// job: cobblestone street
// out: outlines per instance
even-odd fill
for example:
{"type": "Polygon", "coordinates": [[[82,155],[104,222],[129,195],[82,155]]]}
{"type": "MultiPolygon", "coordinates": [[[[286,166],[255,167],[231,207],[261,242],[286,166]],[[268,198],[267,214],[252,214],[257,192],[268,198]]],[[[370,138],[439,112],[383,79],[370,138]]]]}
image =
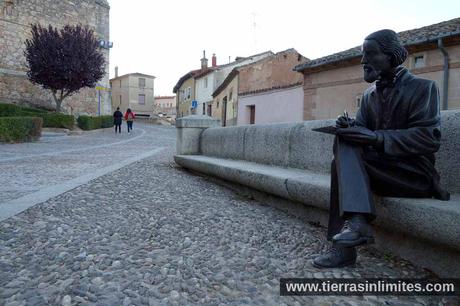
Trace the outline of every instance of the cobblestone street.
{"type": "Polygon", "coordinates": [[[230,190],[205,178],[191,174],[174,164],[175,128],[137,124],[132,135],[115,135],[111,129],[80,136],[69,136],[28,144],[0,145],[0,203],[11,203],[47,188],[73,180],[105,168],[105,172],[63,192],[14,216],[0,222],[0,305],[305,305],[395,305],[459,305],[459,300],[452,297],[409,296],[403,297],[382,296],[348,297],[327,296],[319,297],[283,297],[279,295],[279,280],[283,277],[333,278],[392,277],[411,278],[425,277],[427,273],[404,261],[362,250],[355,266],[342,269],[320,270],[311,266],[311,258],[327,249],[324,228],[316,227],[260,202],[241,197],[230,190]],[[107,168],[124,161],[133,161],[119,169],[107,168]],[[144,158],[134,161],[137,155],[144,158]]]}

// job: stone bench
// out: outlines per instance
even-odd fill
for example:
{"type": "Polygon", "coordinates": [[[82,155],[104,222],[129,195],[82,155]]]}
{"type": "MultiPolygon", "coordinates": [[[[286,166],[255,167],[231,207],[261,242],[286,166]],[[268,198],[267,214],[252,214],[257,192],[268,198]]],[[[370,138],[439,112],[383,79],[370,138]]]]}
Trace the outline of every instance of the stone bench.
{"type": "MultiPolygon", "coordinates": [[[[304,218],[327,225],[330,185],[330,165],[332,158],[332,146],[333,136],[311,131],[312,128],[334,124],[334,120],[321,120],[293,123],[228,127],[216,127],[216,123],[212,118],[205,116],[188,116],[177,120],[176,124],[178,135],[176,163],[186,168],[287,200],[281,204],[285,206],[302,204],[305,209],[304,218]]],[[[429,269],[442,276],[460,277],[460,199],[460,182],[458,178],[458,166],[460,162],[460,111],[447,111],[442,113],[442,142],[441,149],[437,154],[437,168],[441,175],[442,184],[452,193],[451,201],[447,202],[431,199],[385,198],[375,197],[378,217],[376,221],[376,247],[386,252],[391,252],[429,269]]]]}

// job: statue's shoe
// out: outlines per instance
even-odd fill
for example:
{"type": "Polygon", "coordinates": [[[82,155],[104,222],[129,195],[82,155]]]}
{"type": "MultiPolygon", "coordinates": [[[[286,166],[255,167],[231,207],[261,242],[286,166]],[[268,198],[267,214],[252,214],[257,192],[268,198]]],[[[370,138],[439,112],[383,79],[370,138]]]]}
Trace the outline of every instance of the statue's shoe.
{"type": "Polygon", "coordinates": [[[357,253],[355,247],[347,248],[336,246],[332,246],[326,253],[315,258],[314,259],[312,265],[318,268],[337,268],[352,265],[356,262],[357,253]]]}
{"type": "Polygon", "coordinates": [[[340,232],[332,237],[333,243],[339,246],[346,247],[353,247],[365,244],[370,244],[374,243],[373,231],[371,226],[369,225],[364,217],[360,215],[355,215],[350,219],[345,221],[343,226],[340,232]]]}

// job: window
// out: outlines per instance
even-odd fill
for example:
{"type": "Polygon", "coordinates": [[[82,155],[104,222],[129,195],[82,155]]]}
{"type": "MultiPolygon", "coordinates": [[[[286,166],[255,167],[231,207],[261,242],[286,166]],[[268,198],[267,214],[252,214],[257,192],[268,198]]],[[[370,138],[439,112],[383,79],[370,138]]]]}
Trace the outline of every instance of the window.
{"type": "Polygon", "coordinates": [[[187,91],[186,99],[190,99],[191,97],[191,87],[189,87],[188,86],[187,91]]]}
{"type": "Polygon", "coordinates": [[[138,103],[142,105],[145,105],[145,94],[139,94],[138,97],[138,103]]]}
{"type": "Polygon", "coordinates": [[[119,100],[121,106],[122,103],[122,95],[119,95],[119,100]]]}
{"type": "Polygon", "coordinates": [[[204,82],[204,88],[207,88],[208,86],[208,79],[209,78],[205,77],[204,82]]]}
{"type": "Polygon", "coordinates": [[[217,100],[217,103],[216,108],[219,108],[219,100],[217,100]]]}
{"type": "Polygon", "coordinates": [[[422,55],[418,56],[415,56],[414,59],[414,68],[421,68],[425,66],[425,63],[424,56],[422,55]]]}
{"type": "Polygon", "coordinates": [[[145,88],[145,78],[139,78],[138,80],[139,84],[139,88],[145,88]]]}
{"type": "Polygon", "coordinates": [[[230,91],[229,96],[229,101],[232,101],[233,87],[230,91]]]}
{"type": "Polygon", "coordinates": [[[120,89],[122,86],[122,80],[120,78],[119,85],[120,89]]]}

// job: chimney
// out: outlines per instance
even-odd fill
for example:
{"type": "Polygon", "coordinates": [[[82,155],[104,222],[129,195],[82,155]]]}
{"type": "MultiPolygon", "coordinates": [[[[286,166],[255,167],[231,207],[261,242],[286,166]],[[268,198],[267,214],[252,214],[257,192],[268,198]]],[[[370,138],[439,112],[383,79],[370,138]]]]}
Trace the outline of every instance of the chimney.
{"type": "Polygon", "coordinates": [[[205,56],[205,50],[203,50],[203,58],[201,60],[201,70],[203,71],[207,69],[208,68],[207,63],[208,61],[205,56]]]}
{"type": "Polygon", "coordinates": [[[118,77],[118,66],[115,66],[115,78],[118,77]]]}
{"type": "Polygon", "coordinates": [[[216,56],[217,55],[213,54],[212,59],[212,67],[217,67],[217,61],[216,56]]]}

